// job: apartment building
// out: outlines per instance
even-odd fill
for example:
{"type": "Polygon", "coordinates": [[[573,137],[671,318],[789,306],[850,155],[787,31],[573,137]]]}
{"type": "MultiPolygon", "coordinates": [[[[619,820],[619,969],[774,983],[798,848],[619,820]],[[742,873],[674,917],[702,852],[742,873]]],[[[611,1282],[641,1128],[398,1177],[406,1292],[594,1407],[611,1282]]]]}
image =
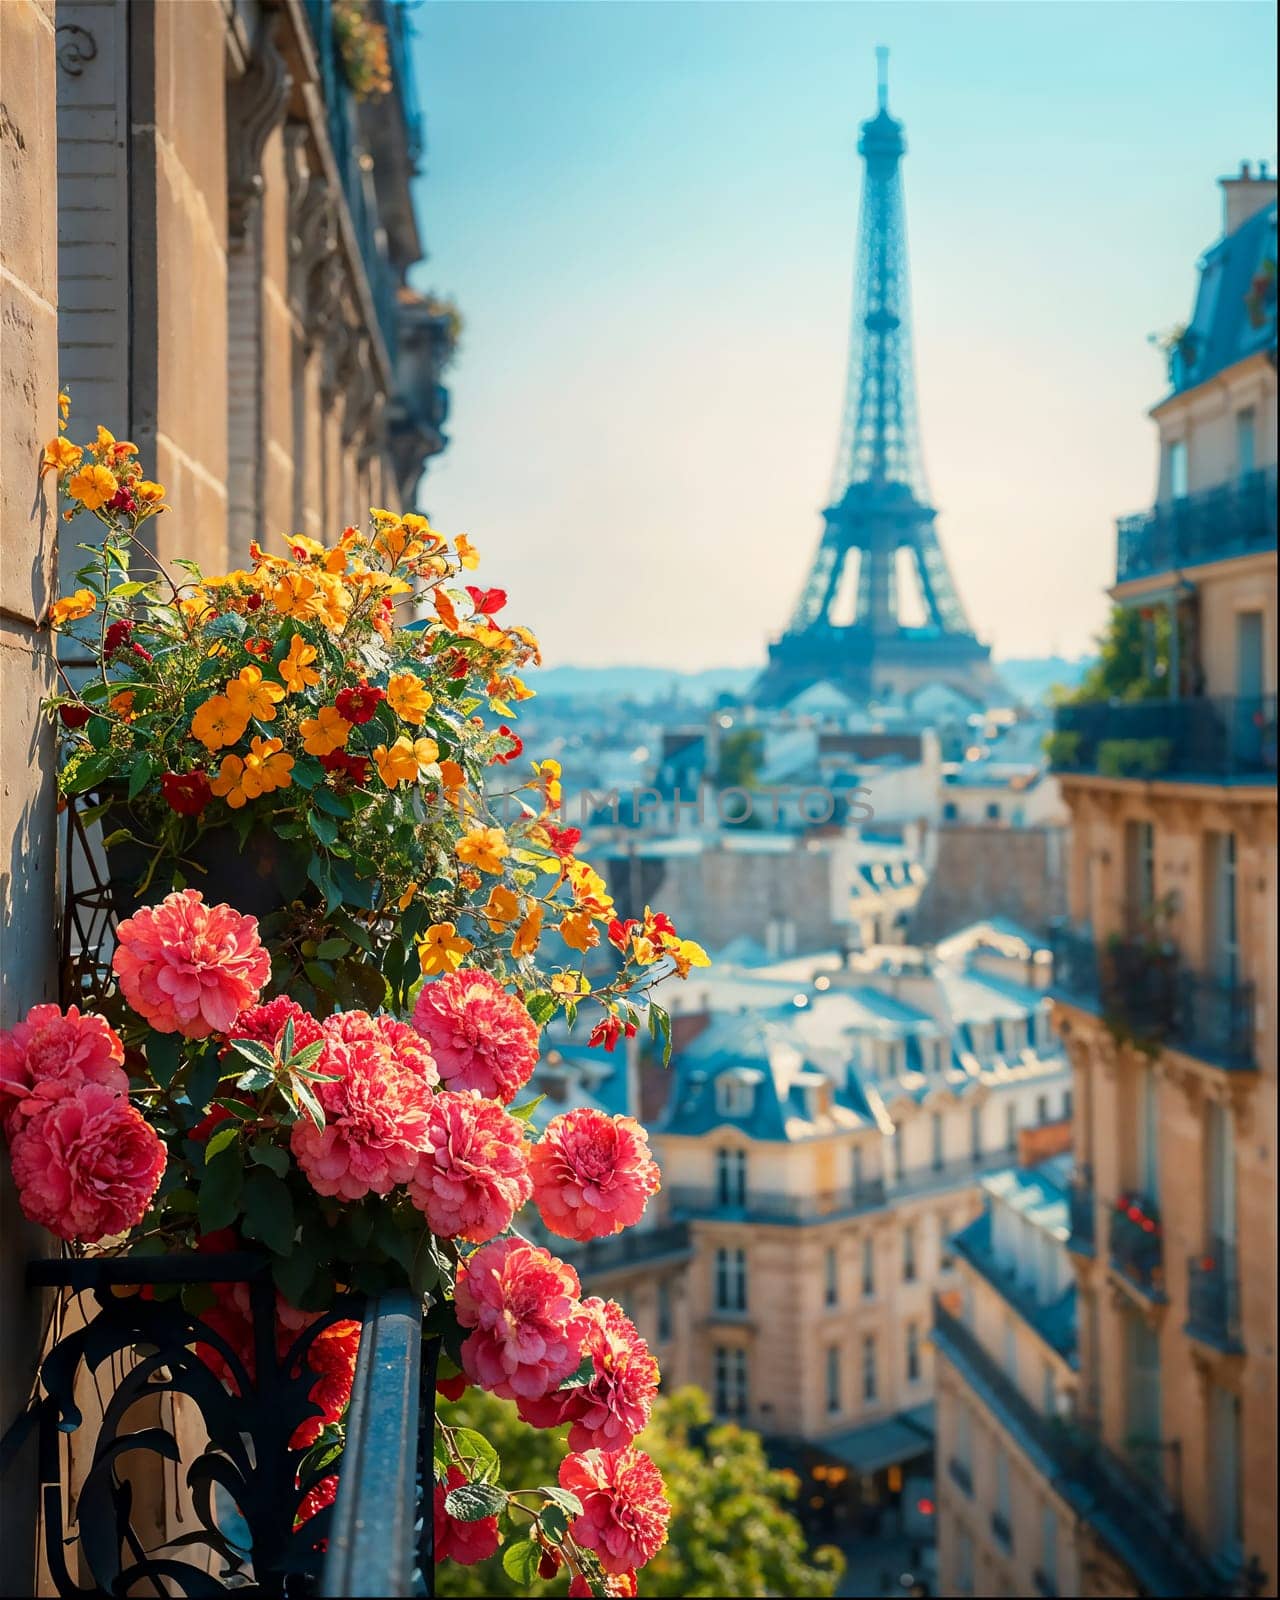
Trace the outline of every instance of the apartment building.
{"type": "MultiPolygon", "coordinates": [[[[1079,1286],[1079,1411],[1129,1501],[1159,1512],[1150,1530],[1150,1558],[1177,1556],[1182,1580],[1201,1592],[1274,1592],[1276,1573],[1276,182],[1247,169],[1224,183],[1224,236],[1203,256],[1193,316],[1171,350],[1170,391],[1152,410],[1160,441],[1156,505],[1119,523],[1115,604],[1138,609],[1148,634],[1147,660],[1133,700],[1062,707],[1057,719],[1060,779],[1072,820],[1070,927],[1057,946],[1058,1023],[1074,1065],[1076,1174],[1070,1240],[1079,1286]]],[[[1139,1561],[1084,1568],[1084,1593],[1164,1592],[1139,1561]]]]}

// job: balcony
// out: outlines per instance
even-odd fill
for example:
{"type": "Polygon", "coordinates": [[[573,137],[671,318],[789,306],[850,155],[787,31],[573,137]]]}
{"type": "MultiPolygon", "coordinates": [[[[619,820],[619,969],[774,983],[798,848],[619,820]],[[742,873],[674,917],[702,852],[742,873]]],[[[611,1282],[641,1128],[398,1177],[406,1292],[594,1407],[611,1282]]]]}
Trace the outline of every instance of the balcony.
{"type": "Polygon", "coordinates": [[[1095,1195],[1091,1169],[1087,1166],[1080,1166],[1072,1177],[1068,1190],[1069,1225],[1070,1229],[1068,1248],[1074,1253],[1092,1257],[1095,1253],[1095,1195]]]}
{"type": "Polygon", "coordinates": [[[1061,927],[1049,936],[1054,960],[1053,988],[1065,999],[1100,1013],[1117,1030],[1144,1043],[1165,1044],[1225,1070],[1247,1071],[1255,1068],[1254,1025],[1255,999],[1252,984],[1204,975],[1187,968],[1173,948],[1141,941],[1114,939],[1099,947],[1089,934],[1061,927]]]}
{"type": "Polygon", "coordinates": [[[1033,1572],[1033,1582],[1036,1592],[1050,1600],[1057,1595],[1058,1591],[1054,1579],[1040,1567],[1036,1567],[1033,1572]]]}
{"type": "Polygon", "coordinates": [[[1163,1263],[1163,1238],[1158,1209],[1152,1200],[1137,1192],[1120,1197],[1111,1211],[1109,1226],[1109,1257],[1112,1268],[1149,1300],[1161,1301],[1165,1299],[1163,1263]]]}
{"type": "Polygon", "coordinates": [[[969,1467],[955,1457],[951,1457],[948,1464],[949,1477],[965,1495],[971,1497],[973,1492],[972,1476],[969,1467]]]}
{"type": "Polygon", "coordinates": [[[1188,1314],[1185,1330],[1189,1337],[1226,1353],[1240,1353],[1243,1349],[1240,1315],[1238,1265],[1235,1247],[1220,1239],[1212,1239],[1205,1251],[1190,1257],[1188,1281],[1188,1314]]]}
{"type": "Polygon", "coordinates": [[[651,1266],[660,1261],[677,1261],[691,1254],[690,1232],[687,1223],[673,1223],[652,1227],[628,1230],[616,1236],[589,1241],[579,1247],[567,1245],[561,1251],[585,1280],[591,1277],[629,1269],[634,1266],[651,1266]]]}
{"type": "Polygon", "coordinates": [[[1254,697],[1205,696],[1183,699],[1084,702],[1059,706],[1055,712],[1055,730],[1048,747],[1052,768],[1057,772],[1159,781],[1260,783],[1274,781],[1277,771],[1276,696],[1254,697]]]}
{"type": "Polygon", "coordinates": [[[1166,503],[1117,520],[1117,583],[1125,583],[1158,574],[1275,548],[1277,538],[1276,467],[1244,474],[1238,481],[1166,503]]]}
{"type": "Polygon", "coordinates": [[[1008,1519],[998,1511],[992,1511],[990,1519],[990,1524],[993,1535],[999,1544],[1007,1551],[1012,1551],[1012,1532],[1008,1519]]]}

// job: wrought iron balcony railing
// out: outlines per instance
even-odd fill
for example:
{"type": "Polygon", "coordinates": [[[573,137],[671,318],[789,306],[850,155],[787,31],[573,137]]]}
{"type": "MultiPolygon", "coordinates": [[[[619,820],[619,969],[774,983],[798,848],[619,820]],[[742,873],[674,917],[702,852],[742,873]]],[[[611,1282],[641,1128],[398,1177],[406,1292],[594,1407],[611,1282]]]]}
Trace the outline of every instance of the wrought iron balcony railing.
{"type": "Polygon", "coordinates": [[[1108,1246],[1110,1265],[1149,1299],[1162,1301],[1165,1297],[1163,1262],[1163,1238],[1158,1209],[1153,1201],[1144,1195],[1133,1193],[1120,1198],[1110,1211],[1108,1246]]]}
{"type": "Polygon", "coordinates": [[[1215,1237],[1204,1251],[1190,1258],[1188,1282],[1188,1314],[1185,1330],[1189,1336],[1223,1351],[1234,1353],[1243,1349],[1239,1299],[1239,1283],[1237,1253],[1234,1245],[1215,1237]]]}
{"type": "Polygon", "coordinates": [[[1046,1597],[1046,1600],[1052,1600],[1058,1592],[1054,1579],[1042,1568],[1037,1566],[1033,1572],[1033,1583],[1037,1593],[1046,1597]]]}
{"type": "Polygon", "coordinates": [[[1091,1168],[1082,1164],[1074,1173],[1068,1188],[1069,1234],[1068,1247],[1073,1253],[1092,1256],[1095,1252],[1096,1200],[1091,1168]]]}
{"type": "Polygon", "coordinates": [[[634,1265],[650,1265],[660,1260],[677,1259],[690,1253],[691,1243],[688,1223],[680,1222],[645,1228],[631,1229],[613,1237],[592,1240],[576,1248],[567,1244],[558,1247],[566,1259],[570,1260],[584,1281],[591,1276],[625,1269],[634,1265]]]}
{"type": "Polygon", "coordinates": [[[42,1360],[35,1399],[0,1442],[0,1475],[29,1467],[32,1439],[42,1492],[44,1556],[53,1592],[63,1595],[154,1593],[356,1596],[432,1595],[435,1588],[430,1507],[436,1340],[424,1340],[422,1302],[406,1290],[378,1296],[338,1295],[324,1313],[281,1345],[269,1260],[247,1253],[47,1260],[30,1264],[29,1283],[80,1296],[80,1311],[42,1360]],[[323,1418],[314,1393],[320,1373],[308,1361],[316,1339],[336,1323],[359,1320],[361,1332],[343,1445],[304,1444],[323,1418]],[[222,1322],[201,1312],[212,1285],[241,1285],[249,1307],[244,1350],[222,1322]],[[87,1419],[80,1407],[92,1391],[101,1402],[99,1417],[87,1419]],[[175,1512],[185,1524],[180,1538],[166,1539],[175,1512]],[[172,1500],[180,1482],[188,1488],[182,1506],[172,1500]],[[145,1406],[150,1425],[139,1428],[139,1406],[145,1406]]]}
{"type": "Polygon", "coordinates": [[[1243,475],[1239,480],[1153,507],[1117,520],[1117,583],[1123,583],[1161,573],[1274,548],[1277,539],[1276,470],[1275,466],[1243,475]]]}
{"type": "Polygon", "coordinates": [[[1061,927],[1049,935],[1054,961],[1054,988],[1065,998],[1096,1010],[1124,1032],[1146,1043],[1164,1043],[1226,1070],[1250,1070],[1256,1067],[1255,1031],[1255,991],[1251,983],[1208,976],[1188,969],[1173,948],[1141,941],[1113,939],[1099,946],[1090,935],[1061,927]]]}
{"type": "Polygon", "coordinates": [[[1054,731],[1048,746],[1051,765],[1058,772],[1165,781],[1241,781],[1264,782],[1275,777],[1277,769],[1276,696],[1222,696],[1071,703],[1055,708],[1054,731]]]}

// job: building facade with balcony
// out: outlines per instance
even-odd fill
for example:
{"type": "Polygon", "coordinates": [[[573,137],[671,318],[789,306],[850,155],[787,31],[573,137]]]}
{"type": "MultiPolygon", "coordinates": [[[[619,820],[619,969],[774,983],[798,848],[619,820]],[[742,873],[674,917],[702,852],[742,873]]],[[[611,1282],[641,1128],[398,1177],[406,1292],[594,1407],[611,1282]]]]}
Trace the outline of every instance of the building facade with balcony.
{"type": "MultiPolygon", "coordinates": [[[[1162,1510],[1167,1537],[1183,1538],[1204,1564],[1202,1586],[1263,1592],[1276,1583],[1276,1073],[1276,516],[1275,181],[1243,174],[1225,182],[1224,236],[1203,258],[1194,315],[1170,362],[1172,390],[1152,411],[1160,433],[1158,504],[1120,524],[1115,603],[1141,610],[1164,693],[1122,703],[1064,706],[1058,720],[1061,785],[1072,816],[1070,927],[1060,931],[1054,956],[1058,1019],[1075,1071],[1077,1186],[1072,1196],[1072,1249],[1079,1281],[1080,1406],[1122,1474],[1162,1510]]],[[[1125,1592],[1123,1575],[1089,1579],[1084,1593],[1125,1592]]]]}
{"type": "MultiPolygon", "coordinates": [[[[294,531],[332,538],[376,504],[410,504],[425,461],[444,446],[442,363],[453,338],[450,312],[404,290],[405,272],[423,253],[409,188],[422,138],[408,61],[407,12],[392,0],[361,6],[364,23],[384,29],[391,87],[363,99],[355,92],[329,0],[5,0],[0,11],[0,285],[4,402],[0,410],[0,504],[4,533],[0,623],[0,691],[6,741],[0,824],[9,851],[0,881],[5,945],[0,970],[0,1027],[11,1028],[33,1004],[57,999],[62,887],[53,732],[38,703],[55,689],[52,636],[42,624],[77,556],[61,548],[51,479],[39,480],[40,447],[58,433],[58,390],[72,395],[71,437],[82,438],[99,423],[134,443],[175,509],[157,524],[162,556],[195,559],[210,573],[241,565],[251,537],[278,548],[294,531]]],[[[50,1241],[23,1222],[3,1163],[0,1202],[0,1432],[25,1409],[51,1301],[26,1283],[27,1263],[50,1252],[50,1241]]],[[[49,1574],[33,1569],[39,1473],[31,1442],[7,1472],[0,1528],[0,1593],[49,1592],[49,1574]]],[[[171,1471],[162,1484],[138,1467],[132,1493],[164,1520],[176,1510],[171,1471]]]]}
{"type": "Polygon", "coordinates": [[[702,1018],[681,1015],[668,1102],[652,1136],[663,1171],[665,1216],[688,1229],[690,1252],[685,1278],[689,1344],[682,1370],[709,1393],[717,1413],[758,1430],[805,1479],[802,1501],[828,1529],[895,1504],[906,1479],[932,1471],[934,1374],[929,1334],[933,1293],[955,1282],[949,1240],[980,1208],[979,1178],[1010,1160],[1023,1130],[1039,1127],[1065,1138],[1070,1067],[1050,1025],[1045,965],[1030,951],[1000,956],[967,939],[945,961],[906,947],[883,948],[854,958],[817,957],[701,977],[702,1018]]]}

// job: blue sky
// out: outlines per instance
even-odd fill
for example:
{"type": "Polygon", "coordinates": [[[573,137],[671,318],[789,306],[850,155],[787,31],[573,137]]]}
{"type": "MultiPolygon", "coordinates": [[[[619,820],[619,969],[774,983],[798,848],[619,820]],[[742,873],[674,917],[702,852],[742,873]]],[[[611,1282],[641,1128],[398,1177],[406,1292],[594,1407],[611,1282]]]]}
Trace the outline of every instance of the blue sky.
{"type": "Polygon", "coordinates": [[[442,530],[469,533],[486,558],[480,576],[510,590],[510,615],[540,632],[550,663],[752,664],[787,617],[815,546],[841,418],[859,185],[857,123],[874,112],[876,43],[890,46],[891,109],[907,124],[905,173],[923,445],[942,537],[976,629],[1002,656],[1083,651],[1103,619],[1116,516],[1147,503],[1155,482],[1154,429],[1144,412],[1161,394],[1162,363],[1146,336],[1188,316],[1197,257],[1221,228],[1217,178],[1247,158],[1274,158],[1276,7],[1250,0],[981,4],[603,0],[428,0],[412,12],[428,146],[418,197],[429,258],[414,281],[456,298],[467,324],[452,387],[451,446],[425,479],[422,502],[442,530]]]}

